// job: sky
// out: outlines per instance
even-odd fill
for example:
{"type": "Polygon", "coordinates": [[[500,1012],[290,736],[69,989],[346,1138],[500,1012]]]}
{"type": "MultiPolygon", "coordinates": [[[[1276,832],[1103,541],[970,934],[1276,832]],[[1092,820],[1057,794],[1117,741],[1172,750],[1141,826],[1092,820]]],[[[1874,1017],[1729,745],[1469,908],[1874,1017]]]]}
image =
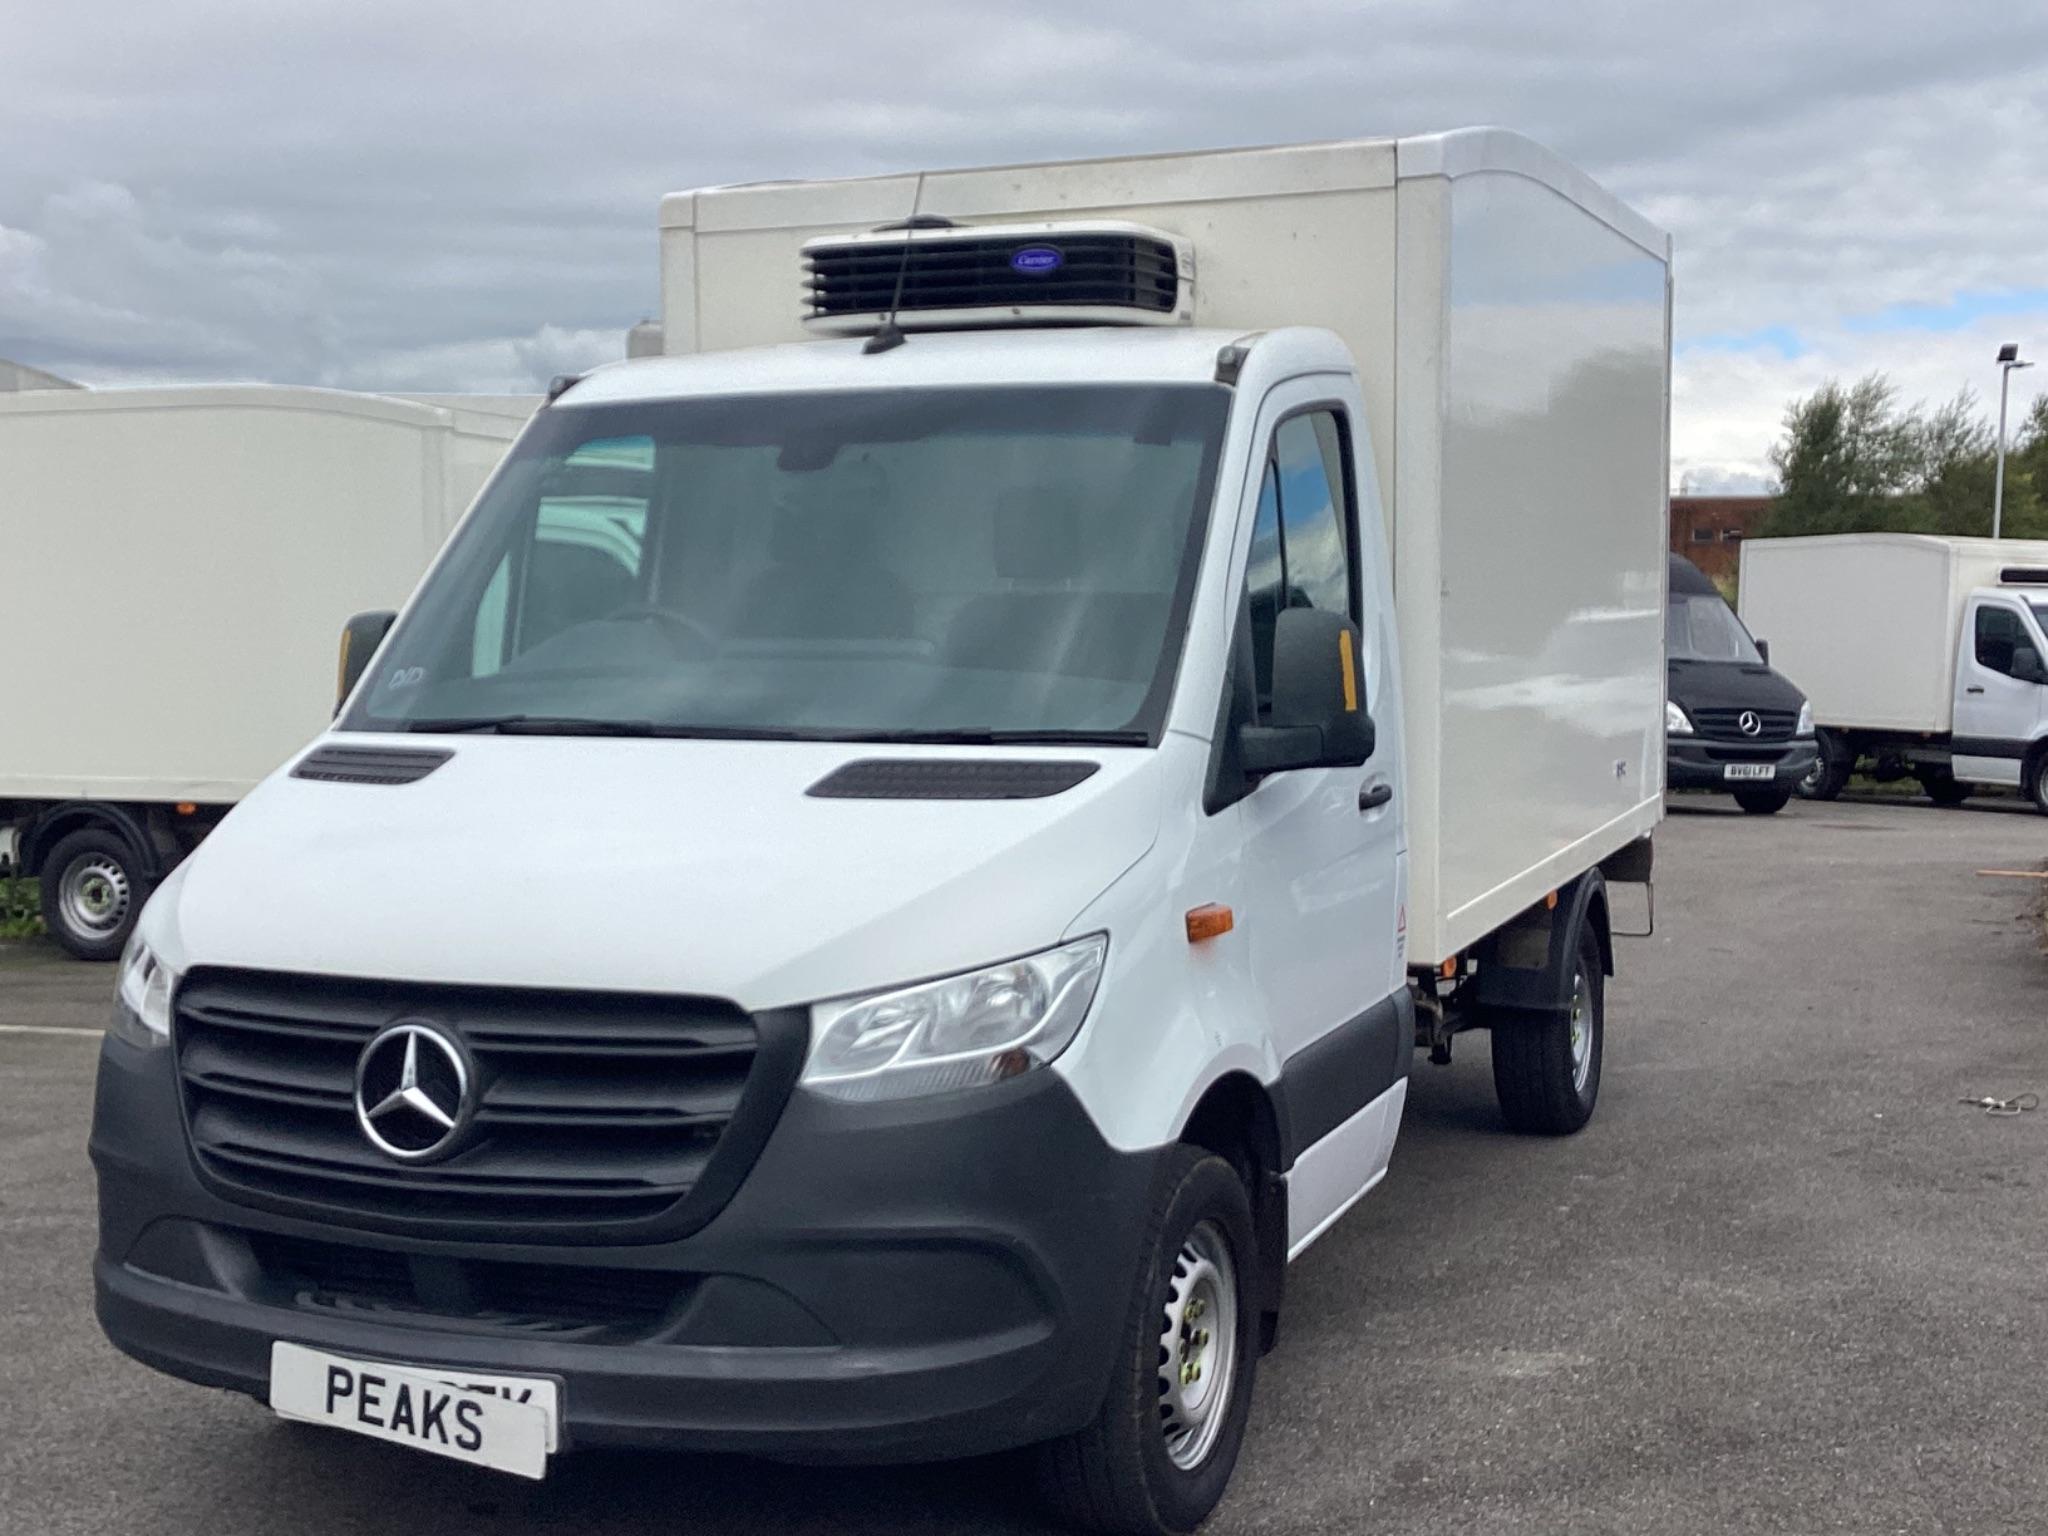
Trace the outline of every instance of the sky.
{"type": "MultiPolygon", "coordinates": [[[[269,379],[358,389],[532,391],[551,377],[623,355],[623,329],[657,310],[656,209],[663,192],[712,183],[1416,132],[1490,122],[1528,134],[1566,155],[1674,235],[1673,487],[1738,490],[1761,486],[1786,402],[1828,379],[1885,370],[1908,400],[1943,401],[1967,385],[1995,408],[1998,344],[2011,339],[2048,360],[2048,5],[2000,0],[1685,3],[1493,0],[1118,4],[1111,0],[720,0],[583,0],[566,5],[398,0],[0,0],[0,355],[92,384],[269,379]]],[[[2014,375],[2014,413],[2048,383],[2047,368],[2014,375]]]]}

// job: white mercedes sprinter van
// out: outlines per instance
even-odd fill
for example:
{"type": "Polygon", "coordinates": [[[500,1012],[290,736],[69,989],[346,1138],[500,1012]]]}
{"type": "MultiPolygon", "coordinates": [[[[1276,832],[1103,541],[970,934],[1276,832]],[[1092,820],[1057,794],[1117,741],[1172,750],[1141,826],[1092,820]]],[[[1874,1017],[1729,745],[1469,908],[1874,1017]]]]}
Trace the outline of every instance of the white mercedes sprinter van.
{"type": "Polygon", "coordinates": [[[1662,794],[1667,243],[1639,217],[1525,140],[1474,135],[690,195],[665,207],[666,339],[677,355],[612,366],[555,391],[402,613],[352,625],[335,727],[251,794],[151,900],[123,967],[91,1141],[100,1180],[99,1317],[116,1345],[166,1372],[261,1397],[280,1413],[531,1476],[577,1447],[715,1448],[789,1459],[910,1460],[1037,1445],[1045,1490],[1073,1522],[1103,1531],[1189,1531],[1221,1497],[1243,1437],[1258,1358],[1275,1343],[1286,1269],[1387,1172],[1417,1041],[1445,1060],[1459,1028],[1489,1027],[1502,1112],[1517,1130],[1570,1133],[1591,1115],[1601,1080],[1611,878],[1642,880],[1662,794]]]}

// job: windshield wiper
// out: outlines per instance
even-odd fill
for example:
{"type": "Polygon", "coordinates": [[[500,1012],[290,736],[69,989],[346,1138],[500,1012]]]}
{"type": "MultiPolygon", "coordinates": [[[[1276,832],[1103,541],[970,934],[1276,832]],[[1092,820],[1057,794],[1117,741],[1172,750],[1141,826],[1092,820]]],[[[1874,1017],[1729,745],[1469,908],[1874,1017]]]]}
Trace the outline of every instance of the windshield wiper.
{"type": "Polygon", "coordinates": [[[516,715],[425,718],[405,721],[404,730],[417,733],[450,734],[484,732],[511,735],[603,736],[644,737],[660,734],[660,728],[645,720],[611,720],[575,717],[516,715]]]}
{"type": "Polygon", "coordinates": [[[987,745],[1061,745],[1150,746],[1150,736],[1141,730],[1033,729],[1010,728],[1004,729],[900,730],[851,731],[827,737],[833,740],[892,744],[987,745]]]}
{"type": "Polygon", "coordinates": [[[799,741],[820,739],[817,735],[795,730],[767,727],[660,724],[647,719],[613,720],[596,718],[515,714],[496,716],[422,718],[404,722],[403,729],[410,732],[450,734],[486,732],[505,735],[562,736],[589,736],[678,739],[799,741]]]}
{"type": "Polygon", "coordinates": [[[924,730],[811,730],[764,726],[661,724],[646,719],[618,720],[579,717],[509,714],[494,716],[426,717],[403,722],[404,731],[428,734],[494,733],[503,735],[624,737],[745,741],[749,740],[892,744],[983,745],[1065,745],[1150,746],[1148,733],[1137,730],[999,729],[924,730]]]}

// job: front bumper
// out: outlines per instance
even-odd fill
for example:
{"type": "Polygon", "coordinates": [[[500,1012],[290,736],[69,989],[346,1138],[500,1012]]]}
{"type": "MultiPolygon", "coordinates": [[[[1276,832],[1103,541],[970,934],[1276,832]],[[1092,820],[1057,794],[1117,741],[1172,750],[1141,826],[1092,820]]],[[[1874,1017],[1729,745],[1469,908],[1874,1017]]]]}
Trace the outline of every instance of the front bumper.
{"type": "Polygon", "coordinates": [[[1681,790],[1730,790],[1772,786],[1793,788],[1811,771],[1819,751],[1812,738],[1765,744],[1729,742],[1701,738],[1667,737],[1667,788],[1681,790]],[[1724,771],[1729,764],[1768,765],[1772,771],[1770,778],[1728,779],[1724,771]]]}
{"type": "Polygon", "coordinates": [[[801,1461],[898,1461],[977,1454],[1057,1436],[1087,1423],[1106,1391],[1161,1155],[1109,1149],[1061,1078],[1042,1071],[987,1089],[894,1105],[848,1105],[797,1092],[737,1194],[705,1227],[678,1241],[615,1246],[413,1240],[277,1215],[226,1202],[200,1185],[184,1137],[171,1052],[108,1039],[103,1051],[91,1149],[101,1192],[96,1308],[107,1337],[137,1360],[185,1379],[266,1397],[271,1343],[281,1339],[363,1358],[479,1372],[552,1375],[562,1381],[562,1447],[626,1446],[733,1451],[801,1461]],[[589,1296],[577,1319],[475,1302],[486,1286],[503,1296],[510,1278],[523,1296],[589,1296]],[[273,1254],[338,1254],[331,1283],[278,1272],[273,1254]],[[637,1311],[608,1304],[626,1292],[656,1297],[637,1311]],[[370,1273],[382,1278],[363,1295],[349,1290],[370,1273]]]}

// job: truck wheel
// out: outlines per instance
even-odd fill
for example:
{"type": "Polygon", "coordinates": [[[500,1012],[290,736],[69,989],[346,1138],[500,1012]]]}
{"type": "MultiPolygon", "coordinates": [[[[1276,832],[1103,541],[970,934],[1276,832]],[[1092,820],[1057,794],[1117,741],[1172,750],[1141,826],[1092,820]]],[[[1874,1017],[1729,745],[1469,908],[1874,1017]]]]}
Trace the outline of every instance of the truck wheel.
{"type": "Polygon", "coordinates": [[[1221,1499],[1234,1467],[1246,1428],[1258,1354],[1257,1250],[1248,1191],[1231,1164],[1198,1148],[1174,1148],[1148,1227],[1141,1284],[1134,1286],[1108,1394],[1094,1422],[1076,1434],[1037,1448],[1039,1480],[1045,1498],[1062,1521],[1075,1528],[1124,1536],[1177,1536],[1197,1528],[1221,1499]]]}
{"type": "Polygon", "coordinates": [[[112,960],[119,956],[152,886],[125,839],[103,828],[87,828],[62,837],[44,858],[41,879],[41,910],[46,929],[63,948],[82,960],[112,960]]]}
{"type": "Polygon", "coordinates": [[[1563,1013],[1532,1015],[1496,1014],[1491,1023],[1493,1073],[1498,1101],[1508,1128],[1524,1134],[1565,1135],[1580,1130],[1592,1116],[1599,1090],[1604,1040],[1604,977],[1598,941],[1590,926],[1581,926],[1570,1003],[1563,1013]]]}
{"type": "Polygon", "coordinates": [[[1971,786],[1956,779],[1951,771],[1944,769],[1923,771],[1918,777],[1924,792],[1935,805],[1943,807],[1953,807],[1962,804],[1971,793],[1971,786]]]}
{"type": "Polygon", "coordinates": [[[1783,809],[1792,797],[1792,791],[1788,788],[1773,786],[1739,789],[1734,792],[1734,799],[1744,812],[1762,815],[1774,814],[1783,809]]]}
{"type": "Polygon", "coordinates": [[[2037,751],[2027,763],[2024,780],[2025,790],[2038,811],[2048,815],[2048,751],[2037,751]]]}
{"type": "Polygon", "coordinates": [[[1832,801],[1838,797],[1854,770],[1855,756],[1848,743],[1834,732],[1823,729],[1816,732],[1818,755],[1813,767],[1796,787],[1800,797],[1822,801],[1832,801]]]}

